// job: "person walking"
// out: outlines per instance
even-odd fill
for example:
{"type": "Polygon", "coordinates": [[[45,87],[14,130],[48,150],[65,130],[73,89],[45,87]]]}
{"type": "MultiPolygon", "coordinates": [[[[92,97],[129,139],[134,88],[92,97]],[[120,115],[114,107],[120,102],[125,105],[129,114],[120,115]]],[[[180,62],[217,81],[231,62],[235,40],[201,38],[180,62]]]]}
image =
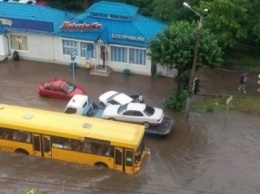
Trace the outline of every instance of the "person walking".
{"type": "Polygon", "coordinates": [[[238,88],[238,90],[244,93],[246,93],[245,86],[246,81],[248,77],[248,73],[244,73],[240,75],[240,84],[238,88]]]}

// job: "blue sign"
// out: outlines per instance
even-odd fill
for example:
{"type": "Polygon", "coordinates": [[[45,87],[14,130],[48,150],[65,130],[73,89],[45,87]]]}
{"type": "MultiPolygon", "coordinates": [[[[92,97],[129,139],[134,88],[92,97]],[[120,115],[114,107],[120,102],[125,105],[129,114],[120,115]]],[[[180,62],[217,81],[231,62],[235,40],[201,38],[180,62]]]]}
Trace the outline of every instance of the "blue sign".
{"type": "Polygon", "coordinates": [[[52,22],[48,22],[31,20],[18,19],[10,18],[6,18],[0,17],[0,27],[8,28],[21,29],[35,31],[46,32],[48,33],[53,32],[53,24],[52,22]]]}

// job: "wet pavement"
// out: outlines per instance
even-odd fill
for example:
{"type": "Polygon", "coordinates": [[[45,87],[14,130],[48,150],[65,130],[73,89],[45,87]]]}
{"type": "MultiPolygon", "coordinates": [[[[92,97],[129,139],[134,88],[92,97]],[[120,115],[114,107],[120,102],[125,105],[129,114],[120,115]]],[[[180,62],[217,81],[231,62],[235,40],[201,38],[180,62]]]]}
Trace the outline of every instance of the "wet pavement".
{"type": "MultiPolygon", "coordinates": [[[[260,193],[259,181],[260,177],[260,168],[259,164],[260,156],[260,119],[242,114],[232,112],[227,115],[223,113],[206,114],[191,113],[188,122],[184,117],[183,113],[175,113],[165,110],[167,115],[175,120],[174,130],[166,138],[158,138],[150,136],[146,136],[146,144],[151,150],[151,156],[140,172],[132,176],[111,170],[27,156],[22,156],[11,153],[0,152],[0,193],[21,193],[33,187],[37,193],[131,193],[159,194],[170,193],[196,194],[201,193],[210,194],[221,193],[229,194],[260,193]]],[[[72,70],[67,66],[19,60],[21,61],[9,61],[0,65],[0,102],[4,103],[57,111],[62,112],[67,104],[67,100],[61,100],[38,97],[37,90],[39,83],[54,77],[61,77],[72,81],[72,70]]],[[[89,96],[93,101],[97,101],[99,95],[108,90],[116,90],[131,94],[142,92],[146,103],[163,109],[163,104],[166,95],[174,85],[172,78],[161,78],[132,75],[126,78],[123,74],[114,72],[108,77],[92,75],[85,69],[77,69],[75,73],[75,83],[86,88],[89,96]]],[[[223,94],[228,95],[237,94],[237,90],[240,72],[214,71],[207,69],[202,69],[199,74],[202,81],[202,94],[223,94]]],[[[247,86],[249,94],[258,95],[255,90],[257,78],[256,74],[250,74],[247,86]]]]}

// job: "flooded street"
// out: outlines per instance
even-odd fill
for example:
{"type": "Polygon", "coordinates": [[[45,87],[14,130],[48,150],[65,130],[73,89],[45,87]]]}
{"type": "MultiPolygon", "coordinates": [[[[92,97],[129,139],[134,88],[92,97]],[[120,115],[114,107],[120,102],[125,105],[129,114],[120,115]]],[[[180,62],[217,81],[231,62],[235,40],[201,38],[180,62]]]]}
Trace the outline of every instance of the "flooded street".
{"type": "MultiPolygon", "coordinates": [[[[260,119],[231,111],[228,115],[224,113],[190,113],[189,122],[184,118],[184,113],[174,113],[166,111],[167,115],[172,117],[175,121],[173,133],[163,138],[147,136],[145,140],[146,146],[150,148],[151,154],[140,172],[134,175],[128,175],[112,170],[28,156],[23,156],[12,153],[0,152],[0,194],[21,193],[31,188],[35,189],[37,193],[88,193],[93,194],[98,193],[119,194],[123,193],[166,194],[170,193],[187,194],[253,194],[260,193],[260,164],[260,119]]],[[[16,62],[11,61],[0,65],[0,103],[12,104],[62,112],[67,104],[67,100],[61,100],[39,97],[37,91],[39,83],[55,77],[61,77],[72,81],[72,72],[68,67],[37,62],[21,61],[16,62]]],[[[91,75],[84,69],[78,69],[75,73],[76,84],[85,87],[90,98],[97,102],[99,95],[108,90],[122,91],[128,94],[134,94],[142,92],[146,103],[150,105],[162,108],[165,96],[173,86],[173,80],[169,78],[146,77],[135,75],[125,78],[122,74],[113,72],[109,77],[91,75]]],[[[238,84],[229,82],[230,88],[238,84]]]]}

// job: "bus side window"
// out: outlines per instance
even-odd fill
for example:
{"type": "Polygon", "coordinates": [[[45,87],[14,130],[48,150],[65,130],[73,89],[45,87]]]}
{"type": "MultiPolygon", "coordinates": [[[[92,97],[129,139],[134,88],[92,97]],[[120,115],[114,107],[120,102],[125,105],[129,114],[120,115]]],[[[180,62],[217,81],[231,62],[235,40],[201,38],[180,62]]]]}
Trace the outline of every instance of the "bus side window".
{"type": "Polygon", "coordinates": [[[0,138],[3,138],[4,132],[4,131],[1,127],[0,129],[0,138]]]}
{"type": "Polygon", "coordinates": [[[84,141],[83,144],[83,151],[82,149],[83,152],[92,153],[92,146],[90,142],[84,141]]]}
{"type": "Polygon", "coordinates": [[[77,151],[82,151],[83,147],[82,142],[79,140],[71,140],[72,150],[77,151]]]}
{"type": "Polygon", "coordinates": [[[101,155],[105,155],[107,151],[107,147],[106,146],[101,144],[98,149],[97,152],[97,154],[101,155]]]}
{"type": "Polygon", "coordinates": [[[4,130],[3,134],[3,138],[6,139],[12,139],[11,131],[7,130],[4,130]]]}
{"type": "Polygon", "coordinates": [[[67,149],[71,149],[71,142],[68,138],[56,137],[52,137],[52,145],[53,147],[67,149]]]}
{"type": "Polygon", "coordinates": [[[112,158],[114,154],[113,150],[114,151],[113,147],[111,146],[107,146],[107,150],[105,154],[107,156],[111,156],[112,158]]]}

